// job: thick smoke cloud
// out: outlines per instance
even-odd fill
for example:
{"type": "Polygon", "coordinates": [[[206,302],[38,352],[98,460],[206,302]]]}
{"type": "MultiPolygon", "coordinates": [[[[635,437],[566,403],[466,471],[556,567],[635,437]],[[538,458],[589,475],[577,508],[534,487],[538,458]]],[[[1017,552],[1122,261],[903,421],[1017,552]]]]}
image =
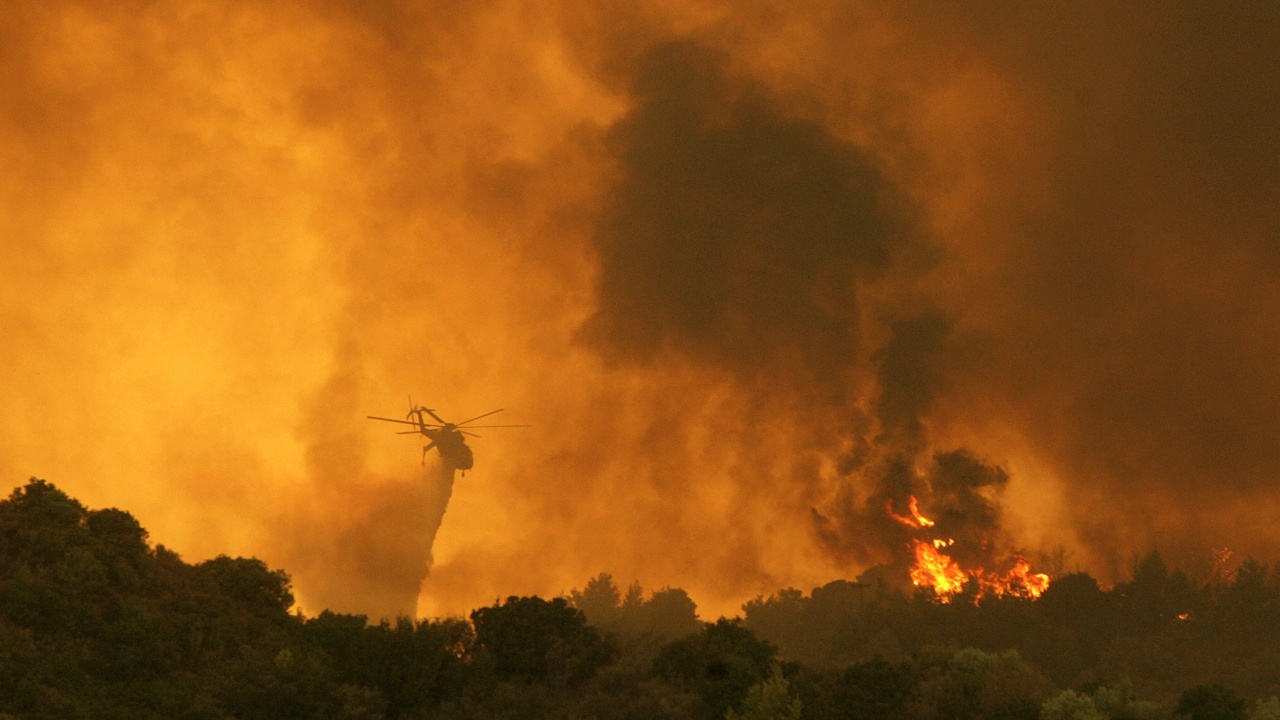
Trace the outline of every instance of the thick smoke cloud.
{"type": "Polygon", "coordinates": [[[91,505],[130,508],[161,542],[192,557],[250,552],[294,571],[304,606],[365,610],[405,606],[431,533],[417,446],[362,419],[399,413],[407,392],[453,419],[498,408],[536,428],[476,438],[476,469],[452,486],[419,610],[456,613],[506,594],[568,590],[602,571],[649,586],[685,586],[708,617],[758,593],[850,576],[903,553],[903,530],[881,511],[912,494],[951,531],[1033,551],[1065,544],[1080,565],[1112,580],[1155,544],[1174,560],[1224,545],[1268,559],[1280,553],[1276,498],[1280,331],[1279,22],[1272,7],[1175,3],[1156,15],[1105,6],[815,2],[583,4],[341,2],[130,4],[53,2],[0,9],[0,388],[0,471],[14,484],[45,476],[91,505]]]}
{"type": "Polygon", "coordinates": [[[878,371],[879,391],[875,406],[881,429],[877,444],[890,446],[897,453],[910,455],[922,451],[925,438],[921,421],[927,414],[938,389],[940,357],[948,329],[946,321],[933,313],[898,321],[890,327],[890,339],[874,356],[878,371]]]}
{"type": "Polygon", "coordinates": [[[671,350],[759,381],[821,386],[823,401],[848,404],[843,391],[860,350],[858,291],[887,265],[898,246],[908,243],[905,201],[868,155],[837,139],[818,124],[783,116],[760,87],[727,77],[724,58],[694,43],[686,41],[660,44],[640,61],[632,92],[637,107],[610,131],[609,142],[619,159],[622,178],[608,200],[595,240],[600,262],[596,312],[587,324],[594,340],[609,352],[652,360],[671,350]]]}

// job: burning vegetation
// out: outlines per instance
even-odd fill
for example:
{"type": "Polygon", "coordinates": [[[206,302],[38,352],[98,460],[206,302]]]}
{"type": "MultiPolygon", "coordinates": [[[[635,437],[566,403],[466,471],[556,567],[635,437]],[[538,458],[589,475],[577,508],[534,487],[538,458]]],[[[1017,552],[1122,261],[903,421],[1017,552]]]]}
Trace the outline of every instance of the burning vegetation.
{"type": "MultiPolygon", "coordinates": [[[[956,595],[961,593],[969,582],[976,584],[975,601],[987,596],[1038,598],[1049,587],[1050,579],[1047,574],[1033,572],[1030,563],[1020,554],[1013,554],[1010,560],[1011,566],[1002,572],[988,570],[980,566],[964,568],[949,554],[948,549],[955,545],[955,538],[929,538],[917,536],[911,539],[914,561],[909,570],[913,586],[932,589],[941,602],[948,603],[956,595]]],[[[923,534],[936,526],[935,522],[920,513],[917,498],[910,495],[908,503],[910,517],[894,513],[892,504],[887,505],[889,516],[903,525],[923,534]]]]}
{"type": "Polygon", "coordinates": [[[851,500],[852,491],[828,513],[815,511],[816,530],[828,547],[853,561],[877,567],[917,588],[927,588],[945,605],[961,594],[977,602],[987,598],[1038,598],[1050,587],[1050,575],[1035,569],[1017,545],[1012,533],[1005,527],[1001,499],[1010,478],[1006,469],[983,460],[967,449],[938,452],[920,463],[906,454],[870,461],[850,471],[850,486],[869,485],[875,489],[862,501],[851,500]]]}

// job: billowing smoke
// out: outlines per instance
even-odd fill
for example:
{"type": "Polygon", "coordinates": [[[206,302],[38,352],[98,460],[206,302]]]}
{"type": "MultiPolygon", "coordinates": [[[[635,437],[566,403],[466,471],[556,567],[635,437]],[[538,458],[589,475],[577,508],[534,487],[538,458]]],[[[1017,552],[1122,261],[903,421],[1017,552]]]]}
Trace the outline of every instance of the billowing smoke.
{"type": "Polygon", "coordinates": [[[608,199],[594,242],[600,261],[596,311],[587,324],[592,338],[608,354],[657,363],[674,353],[730,370],[751,384],[778,385],[783,393],[801,391],[831,405],[850,406],[850,375],[862,347],[859,294],[910,241],[907,203],[870,156],[839,140],[818,124],[785,116],[759,85],[728,77],[724,58],[694,42],[668,42],[655,47],[639,62],[632,92],[636,107],[609,131],[608,142],[618,158],[621,177],[608,199]]]}
{"type": "Polygon", "coordinates": [[[708,617],[786,585],[809,586],[902,557],[906,537],[891,517],[911,497],[961,543],[1032,551],[1062,544],[1105,581],[1125,574],[1130,558],[1158,545],[1171,560],[1217,545],[1266,558],[1280,553],[1274,516],[1280,383],[1280,130],[1280,9],[1183,3],[1153,14],[1105,6],[840,2],[440,3],[365,2],[110,4],[65,0],[0,9],[0,390],[0,473],[15,485],[44,476],[90,505],[128,508],[164,543],[192,557],[244,552],[293,570],[304,607],[398,612],[434,554],[421,610],[456,613],[511,593],[557,593],[605,570],[652,587],[686,587],[708,617]],[[436,486],[420,476],[418,446],[363,419],[396,412],[408,392],[453,419],[500,407],[534,429],[485,431],[432,542],[436,486]]]}

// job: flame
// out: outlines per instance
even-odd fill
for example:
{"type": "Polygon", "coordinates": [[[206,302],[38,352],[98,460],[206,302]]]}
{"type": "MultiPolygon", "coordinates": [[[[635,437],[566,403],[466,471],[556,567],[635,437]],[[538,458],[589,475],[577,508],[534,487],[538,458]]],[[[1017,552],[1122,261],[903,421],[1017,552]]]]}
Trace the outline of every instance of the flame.
{"type": "Polygon", "coordinates": [[[918,499],[914,496],[909,496],[909,500],[908,505],[911,517],[896,514],[893,509],[892,500],[886,505],[889,515],[899,522],[911,527],[920,528],[932,527],[936,524],[932,520],[922,515],[918,509],[918,499]]]}
{"type": "MultiPolygon", "coordinates": [[[[981,567],[965,569],[943,550],[954,545],[954,538],[937,538],[929,539],[913,538],[912,543],[915,561],[909,572],[913,586],[932,588],[940,602],[947,603],[971,581],[976,583],[977,593],[975,600],[988,596],[1005,597],[1039,598],[1050,585],[1050,578],[1047,574],[1033,572],[1030,563],[1021,555],[1014,555],[1012,566],[1003,573],[985,570],[981,567]]],[[[896,514],[889,502],[887,509],[890,516],[904,525],[921,530],[932,527],[936,524],[919,512],[917,498],[909,496],[910,517],[896,514]]],[[[986,550],[988,543],[985,538],[981,547],[986,550]]]]}
{"type": "Polygon", "coordinates": [[[1031,564],[1019,554],[1015,559],[1013,567],[1002,575],[991,573],[981,573],[976,576],[982,590],[981,595],[989,593],[999,597],[1010,595],[1018,597],[1039,598],[1049,586],[1051,580],[1047,574],[1031,572],[1031,564]]]}
{"type": "Polygon", "coordinates": [[[910,571],[912,583],[918,587],[932,587],[942,603],[948,603],[952,596],[962,591],[969,576],[952,558],[942,552],[932,543],[915,540],[914,545],[916,562],[910,571]]]}

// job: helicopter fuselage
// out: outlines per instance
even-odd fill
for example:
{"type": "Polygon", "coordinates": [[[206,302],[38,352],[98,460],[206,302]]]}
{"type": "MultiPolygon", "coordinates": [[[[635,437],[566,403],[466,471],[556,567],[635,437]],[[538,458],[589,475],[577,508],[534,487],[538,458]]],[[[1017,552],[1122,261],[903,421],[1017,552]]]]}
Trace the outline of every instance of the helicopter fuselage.
{"type": "Polygon", "coordinates": [[[443,459],[450,465],[460,470],[468,470],[474,465],[474,457],[471,448],[467,445],[461,432],[454,428],[448,426],[436,429],[420,426],[419,432],[431,440],[443,459]]]}

